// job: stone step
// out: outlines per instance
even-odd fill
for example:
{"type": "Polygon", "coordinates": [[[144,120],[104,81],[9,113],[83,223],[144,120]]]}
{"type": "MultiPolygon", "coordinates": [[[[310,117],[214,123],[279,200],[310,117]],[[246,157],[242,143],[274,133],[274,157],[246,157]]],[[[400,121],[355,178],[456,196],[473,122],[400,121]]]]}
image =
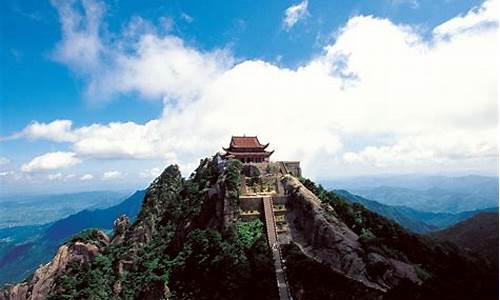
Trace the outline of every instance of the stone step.
{"type": "Polygon", "coordinates": [[[276,277],[280,300],[291,300],[289,289],[286,278],[286,275],[283,268],[281,255],[279,247],[279,243],[277,239],[277,235],[276,222],[274,214],[272,197],[262,197],[264,212],[265,221],[266,227],[266,232],[269,246],[271,247],[274,261],[276,277]]]}

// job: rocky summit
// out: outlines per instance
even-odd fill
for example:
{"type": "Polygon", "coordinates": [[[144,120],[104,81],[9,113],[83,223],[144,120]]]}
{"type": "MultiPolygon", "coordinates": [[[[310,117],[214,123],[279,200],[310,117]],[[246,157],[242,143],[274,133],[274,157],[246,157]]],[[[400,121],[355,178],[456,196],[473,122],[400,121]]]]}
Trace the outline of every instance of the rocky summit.
{"type": "Polygon", "coordinates": [[[0,293],[1,299],[252,299],[497,299],[498,268],[485,261],[471,261],[450,243],[436,241],[408,232],[398,225],[356,203],[350,203],[334,192],[328,192],[308,179],[302,178],[299,163],[267,162],[268,153],[261,149],[264,158],[243,163],[233,156],[240,155],[235,144],[230,147],[232,157],[218,155],[204,159],[188,178],[183,178],[177,166],[170,165],[150,185],[145,194],[141,210],[135,221],[131,223],[127,216],[120,216],[114,223],[114,231],[110,236],[96,229],[86,230],[62,244],[51,262],[38,268],[34,274],[21,283],[6,286],[0,293]]]}

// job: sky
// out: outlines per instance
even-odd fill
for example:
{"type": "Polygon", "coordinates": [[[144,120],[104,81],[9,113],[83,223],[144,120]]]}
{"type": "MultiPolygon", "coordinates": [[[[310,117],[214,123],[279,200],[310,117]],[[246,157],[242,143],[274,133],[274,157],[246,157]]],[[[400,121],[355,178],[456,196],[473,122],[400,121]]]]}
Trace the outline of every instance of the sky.
{"type": "Polygon", "coordinates": [[[0,174],[1,194],[62,192],[87,190],[143,188],[169,164],[176,163],[187,177],[202,158],[213,155],[229,143],[231,135],[257,135],[275,151],[274,160],[300,160],[304,175],[316,179],[385,174],[498,175],[497,120],[498,1],[428,0],[332,1],[328,0],[278,1],[198,1],[194,0],[124,1],[5,0],[0,2],[0,174]]]}

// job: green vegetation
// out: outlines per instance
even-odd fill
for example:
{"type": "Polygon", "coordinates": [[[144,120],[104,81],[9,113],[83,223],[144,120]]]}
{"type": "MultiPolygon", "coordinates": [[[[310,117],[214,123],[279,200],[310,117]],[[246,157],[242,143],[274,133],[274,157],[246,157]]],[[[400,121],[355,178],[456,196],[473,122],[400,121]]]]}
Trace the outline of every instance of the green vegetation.
{"type": "Polygon", "coordinates": [[[242,169],[242,174],[243,174],[247,177],[259,177],[261,176],[261,172],[260,171],[256,166],[252,165],[244,165],[242,169]]]}
{"type": "Polygon", "coordinates": [[[196,230],[191,233],[178,257],[179,263],[172,271],[172,279],[170,285],[174,299],[270,299],[275,298],[277,293],[271,255],[263,233],[263,225],[261,221],[257,220],[249,223],[238,223],[221,234],[214,230],[196,230]]]}
{"type": "Polygon", "coordinates": [[[243,164],[238,160],[231,160],[228,164],[224,174],[224,178],[225,178],[224,182],[227,190],[231,196],[239,196],[239,192],[241,184],[241,178],[240,174],[243,167],[243,164]]]}
{"type": "Polygon", "coordinates": [[[285,216],[281,215],[279,215],[275,217],[275,221],[278,222],[285,222],[285,216]]]}
{"type": "Polygon", "coordinates": [[[432,277],[421,265],[417,264],[418,265],[414,265],[415,270],[419,279],[423,281],[424,281],[432,277]]]}
{"type": "Polygon", "coordinates": [[[277,169],[278,169],[276,165],[272,163],[268,163],[268,165],[266,167],[266,173],[268,174],[272,174],[276,173],[277,169]]]}
{"type": "Polygon", "coordinates": [[[332,191],[328,192],[321,185],[317,185],[309,179],[302,178],[301,182],[310,190],[324,203],[330,205],[334,210],[330,212],[342,221],[356,233],[360,236],[360,240],[366,248],[370,248],[385,255],[408,262],[413,259],[417,259],[421,257],[419,252],[426,252],[430,251],[427,245],[417,236],[408,232],[396,223],[368,210],[358,203],[350,203],[341,196],[332,191]],[[412,257],[407,257],[407,253],[413,253],[412,257]],[[413,249],[417,244],[420,249],[413,249]]]}
{"type": "Polygon", "coordinates": [[[101,234],[99,230],[97,229],[87,229],[72,237],[69,241],[69,243],[81,242],[84,243],[94,242],[98,239],[101,234]]]}
{"type": "Polygon", "coordinates": [[[266,176],[252,177],[246,177],[246,181],[245,183],[247,187],[247,191],[249,192],[260,193],[266,193],[275,191],[276,181],[276,177],[272,175],[264,175],[266,176]]]}
{"type": "Polygon", "coordinates": [[[112,263],[108,256],[98,255],[91,265],[81,265],[75,262],[70,262],[66,273],[56,279],[56,287],[47,298],[47,300],[64,299],[109,299],[112,294],[111,291],[111,284],[113,276],[112,263]]]}
{"type": "MultiPolygon", "coordinates": [[[[150,238],[143,246],[134,242],[133,238],[110,245],[90,263],[81,265],[74,263],[70,264],[64,275],[57,278],[56,287],[47,299],[161,299],[167,296],[171,299],[269,299],[277,297],[272,258],[265,239],[263,223],[259,220],[246,223],[240,222],[221,228],[217,224],[213,210],[217,202],[225,199],[210,198],[209,192],[215,185],[224,191],[226,201],[233,201],[239,197],[241,163],[235,160],[229,161],[224,169],[219,169],[211,160],[205,159],[188,179],[183,180],[175,167],[169,167],[149,188],[140,214],[136,222],[131,226],[131,230],[142,232],[147,224],[156,224],[150,238]]],[[[70,240],[69,244],[79,241],[91,241],[98,236],[96,231],[84,231],[70,240]]]]}
{"type": "Polygon", "coordinates": [[[362,228],[361,232],[359,236],[359,237],[362,242],[367,242],[372,240],[376,238],[376,236],[368,229],[362,228]]]}
{"type": "Polygon", "coordinates": [[[365,300],[380,299],[381,294],[379,291],[371,289],[356,281],[348,278],[334,271],[330,268],[304,255],[296,245],[292,244],[288,244],[283,247],[283,255],[287,262],[287,274],[292,294],[301,295],[302,299],[334,299],[341,300],[348,299],[365,300]]]}
{"type": "Polygon", "coordinates": [[[499,216],[497,212],[481,213],[446,229],[430,233],[427,236],[438,241],[449,241],[463,249],[467,249],[468,254],[472,259],[478,257],[478,255],[487,260],[490,265],[497,266],[498,264],[498,248],[499,240],[498,236],[499,230],[499,216]]]}
{"type": "Polygon", "coordinates": [[[470,299],[474,298],[493,299],[498,298],[498,266],[491,267],[481,262],[467,259],[461,251],[450,243],[441,243],[433,242],[426,238],[406,231],[399,225],[367,209],[360,204],[356,203],[351,204],[341,196],[332,191],[328,192],[321,185],[317,185],[309,179],[300,178],[301,182],[310,190],[325,204],[334,208],[327,211],[338,218],[360,236],[360,241],[367,250],[407,262],[414,265],[417,273],[422,278],[427,278],[423,285],[418,287],[410,284],[403,283],[385,297],[389,299],[470,299]]]}
{"type": "Polygon", "coordinates": [[[33,273],[40,265],[45,264],[51,260],[61,244],[71,239],[72,236],[88,228],[98,228],[104,231],[112,231],[113,221],[119,216],[123,214],[128,215],[131,220],[134,220],[140,209],[141,204],[144,198],[144,191],[138,191],[117,205],[103,209],[81,211],[68,217],[46,225],[6,228],[0,230],[0,286],[7,282],[16,282],[25,279],[28,275],[33,273]]]}
{"type": "Polygon", "coordinates": [[[282,211],[286,210],[286,208],[284,204],[275,204],[273,208],[274,208],[275,211],[282,211]]]}
{"type": "Polygon", "coordinates": [[[260,211],[258,210],[244,210],[240,209],[240,215],[260,215],[260,211]]]}
{"type": "MultiPolygon", "coordinates": [[[[136,221],[117,242],[104,246],[98,242],[102,236],[95,230],[85,231],[70,240],[68,246],[77,241],[95,243],[102,251],[89,263],[71,262],[63,275],[56,278],[55,287],[47,299],[184,299],[221,299],[225,300],[254,299],[274,299],[278,298],[271,251],[266,242],[263,221],[241,222],[226,222],[226,213],[238,212],[237,204],[241,183],[242,164],[238,161],[230,161],[223,165],[206,158],[189,178],[183,180],[177,167],[169,166],[147,191],[141,212],[136,221]]],[[[364,253],[375,253],[405,261],[413,265],[417,274],[424,281],[421,286],[405,282],[383,295],[308,257],[294,244],[285,245],[282,250],[286,263],[288,280],[294,297],[304,299],[435,299],[497,299],[498,270],[490,269],[480,262],[466,260],[457,248],[448,243],[437,243],[406,231],[400,226],[368,210],[359,204],[351,204],[341,195],[331,192],[309,180],[302,179],[303,184],[320,198],[327,213],[337,218],[358,234],[364,253]]],[[[387,265],[375,262],[367,268],[367,272],[376,277],[384,275],[387,265]]],[[[278,222],[284,216],[276,216],[278,222]]]]}
{"type": "Polygon", "coordinates": [[[250,222],[239,222],[235,225],[237,240],[242,243],[245,248],[248,249],[254,244],[261,238],[264,231],[264,226],[262,222],[258,219],[250,222]]]}

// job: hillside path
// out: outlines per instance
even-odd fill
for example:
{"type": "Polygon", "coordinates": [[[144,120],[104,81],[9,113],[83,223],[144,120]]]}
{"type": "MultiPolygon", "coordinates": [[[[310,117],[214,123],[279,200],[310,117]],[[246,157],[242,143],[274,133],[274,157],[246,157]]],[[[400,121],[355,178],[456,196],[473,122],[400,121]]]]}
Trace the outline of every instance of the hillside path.
{"type": "Polygon", "coordinates": [[[269,245],[272,251],[277,282],[279,293],[280,300],[289,300],[291,299],[285,273],[283,267],[280,247],[277,238],[276,228],[273,209],[272,197],[266,196],[267,197],[262,197],[264,210],[265,219],[266,227],[266,232],[268,240],[269,245]]]}

